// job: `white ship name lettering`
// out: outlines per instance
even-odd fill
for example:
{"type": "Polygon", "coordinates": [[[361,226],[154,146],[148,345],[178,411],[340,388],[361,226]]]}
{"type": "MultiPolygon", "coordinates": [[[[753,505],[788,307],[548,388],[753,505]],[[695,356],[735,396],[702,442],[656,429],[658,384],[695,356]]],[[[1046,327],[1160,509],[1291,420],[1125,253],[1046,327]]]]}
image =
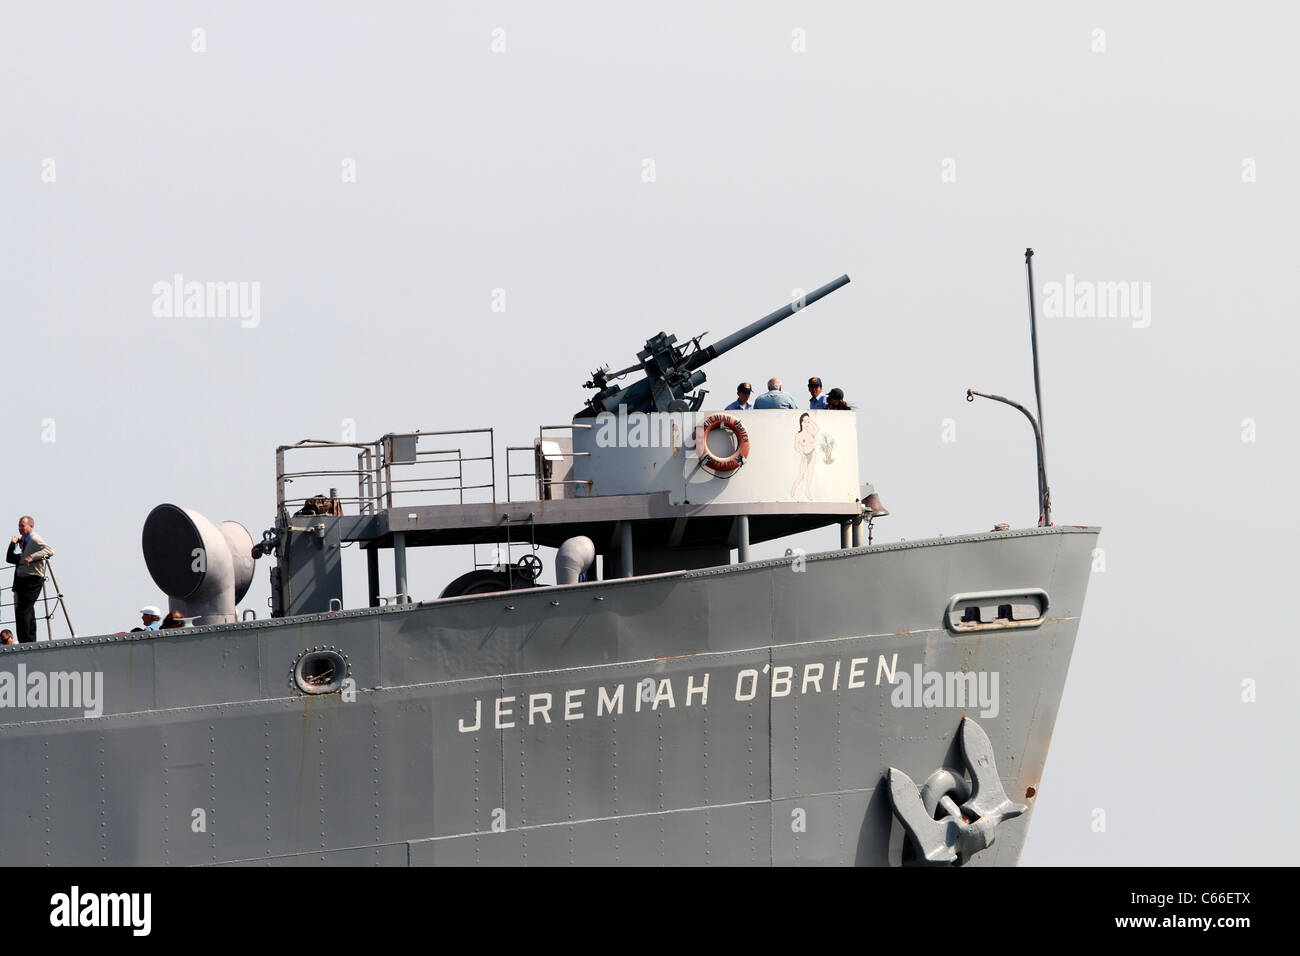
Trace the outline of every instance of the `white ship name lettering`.
{"type": "MultiPolygon", "coordinates": [[[[596,717],[623,716],[626,702],[631,697],[633,713],[664,711],[708,706],[712,673],[705,672],[673,677],[650,677],[605,685],[487,698],[491,729],[502,730],[523,726],[544,726],[596,717]]],[[[841,663],[846,663],[845,691],[868,687],[872,658],[867,656],[829,663],[817,661],[801,664],[766,665],[761,668],[744,668],[736,673],[734,681],[724,681],[722,686],[732,688],[732,700],[743,703],[752,701],[765,689],[772,699],[841,692],[841,663]]],[[[475,697],[468,714],[457,719],[459,733],[474,733],[484,729],[484,699],[475,697]]],[[[890,656],[880,655],[876,664],[874,686],[900,681],[897,652],[890,656]]]]}

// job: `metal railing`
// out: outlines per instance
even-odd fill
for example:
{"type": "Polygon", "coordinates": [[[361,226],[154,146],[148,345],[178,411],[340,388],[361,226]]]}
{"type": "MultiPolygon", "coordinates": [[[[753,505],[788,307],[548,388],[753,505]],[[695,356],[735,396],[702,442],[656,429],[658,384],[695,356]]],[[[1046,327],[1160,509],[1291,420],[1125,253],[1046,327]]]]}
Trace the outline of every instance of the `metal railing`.
{"type": "Polygon", "coordinates": [[[511,479],[528,478],[533,482],[537,501],[541,499],[538,453],[537,446],[506,446],[506,456],[507,502],[513,502],[511,479]],[[511,472],[511,454],[520,452],[527,452],[531,456],[533,467],[527,471],[511,472]]]}
{"type": "MultiPolygon", "coordinates": [[[[62,612],[70,637],[75,638],[76,634],[66,607],[66,600],[58,584],[51,558],[46,558],[47,577],[43,584],[41,595],[41,605],[45,613],[36,615],[37,622],[44,620],[48,639],[54,640],[52,621],[56,614],[62,612]],[[49,591],[53,584],[53,596],[49,591]]],[[[14,613],[15,601],[5,600],[5,596],[12,596],[12,591],[6,587],[0,594],[0,630],[8,629],[17,634],[14,613]]]]}
{"type": "Polygon", "coordinates": [[[390,433],[373,442],[339,442],[310,439],[277,448],[277,509],[281,514],[324,496],[332,506],[366,516],[394,507],[396,498],[417,495],[438,497],[454,495],[457,502],[464,505],[467,492],[487,491],[490,502],[496,503],[494,429],[485,428],[424,432],[390,433]],[[356,467],[287,470],[286,454],[305,450],[356,449],[356,467]],[[357,495],[339,495],[337,484],[308,495],[292,495],[288,486],[307,478],[331,479],[350,478],[357,480],[357,495]],[[421,441],[437,438],[440,448],[421,447],[421,441]],[[459,436],[463,441],[446,441],[459,436]]]}
{"type": "Polygon", "coordinates": [[[591,452],[573,452],[571,434],[567,451],[558,441],[547,441],[546,432],[594,428],[591,424],[570,423],[559,425],[541,425],[533,446],[507,446],[507,500],[512,502],[510,478],[528,478],[533,481],[535,501],[553,498],[551,489],[557,486],[582,485],[592,489],[593,481],[554,477],[558,462],[568,462],[568,469],[561,470],[560,474],[571,474],[574,460],[578,457],[589,457],[591,452]],[[510,452],[531,452],[533,457],[533,470],[529,472],[510,472],[510,452]]]}
{"type": "MultiPolygon", "coordinates": [[[[413,496],[455,496],[456,503],[465,504],[467,493],[486,492],[489,502],[496,504],[495,435],[491,428],[385,434],[374,442],[354,442],[308,439],[276,449],[277,511],[286,515],[313,500],[325,498],[327,506],[340,512],[368,515],[399,507],[413,496]],[[356,458],[336,461],[338,466],[288,470],[288,455],[312,449],[318,463],[326,450],[355,450],[356,458]],[[330,488],[312,487],[313,494],[293,494],[290,485],[309,479],[319,479],[330,488]],[[340,479],[356,480],[356,494],[339,494],[340,479]],[[435,444],[439,447],[422,447],[423,442],[435,444]]],[[[571,436],[567,443],[547,438],[550,433],[594,428],[589,424],[540,425],[534,445],[505,447],[506,501],[540,500],[552,497],[552,490],[579,484],[591,490],[593,482],[571,478],[575,458],[590,456],[590,452],[573,452],[571,436]],[[532,483],[531,498],[515,499],[512,494],[512,480],[527,479],[532,483]],[[529,470],[513,470],[512,455],[527,453],[533,458],[529,470]]]]}

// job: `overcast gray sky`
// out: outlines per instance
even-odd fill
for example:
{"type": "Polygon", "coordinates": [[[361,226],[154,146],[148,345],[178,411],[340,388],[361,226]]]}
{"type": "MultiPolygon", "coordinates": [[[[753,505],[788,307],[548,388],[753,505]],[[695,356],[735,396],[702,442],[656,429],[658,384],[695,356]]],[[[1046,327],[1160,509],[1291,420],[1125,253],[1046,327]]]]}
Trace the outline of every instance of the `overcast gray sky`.
{"type": "MultiPolygon", "coordinates": [[[[627,365],[652,332],[723,335],[845,271],[852,285],[707,368],[715,396],[745,379],[821,377],[859,405],[862,468],[890,509],[877,541],[1034,524],[1034,466],[1028,426],[1012,409],[963,401],[967,386],[1032,401],[1022,250],[1034,246],[1037,284],[1136,283],[1127,315],[1043,315],[1040,332],[1050,473],[1058,523],[1102,524],[1105,570],[1094,574],[1024,863],[1280,863],[1270,826],[1300,782],[1288,698],[1297,672],[1296,437],[1297,286],[1297,7],[1286,3],[888,4],[831,3],[577,4],[140,3],[128,6],[6,3],[0,16],[0,245],[6,391],[0,517],[37,516],[80,634],[127,629],[145,601],[163,601],[140,557],[140,525],[154,504],[173,501],[260,532],[274,520],[274,447],[303,438],[338,438],[349,419],[364,440],[395,430],[494,426],[498,445],[529,443],[538,424],[564,421],[583,404],[582,382],[599,362],[627,365]],[[156,317],[152,287],[180,272],[187,280],[260,282],[259,319],[156,317]]],[[[413,590],[429,597],[469,565],[464,553],[413,562],[413,590]]],[[[244,606],[266,613],[266,562],[244,606]]],[[[831,529],[792,543],[834,547],[831,529]]]]}

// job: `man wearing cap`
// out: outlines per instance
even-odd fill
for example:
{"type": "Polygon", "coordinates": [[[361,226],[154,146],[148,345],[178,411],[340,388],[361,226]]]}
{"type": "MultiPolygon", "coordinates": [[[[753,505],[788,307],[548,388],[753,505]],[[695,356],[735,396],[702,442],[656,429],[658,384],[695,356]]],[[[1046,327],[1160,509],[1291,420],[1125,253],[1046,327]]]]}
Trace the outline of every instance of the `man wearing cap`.
{"type": "Polygon", "coordinates": [[[26,515],[20,518],[18,525],[18,535],[13,537],[6,556],[7,562],[16,565],[12,587],[15,603],[15,624],[19,643],[35,642],[37,638],[36,629],[35,604],[43,589],[46,559],[52,556],[53,551],[34,530],[34,519],[26,515]]]}
{"type": "Polygon", "coordinates": [[[782,390],[782,381],[775,377],[768,380],[768,391],[757,397],[754,402],[754,409],[776,409],[780,408],[797,409],[797,404],[793,398],[782,390]]]}
{"type": "Polygon", "coordinates": [[[131,632],[160,630],[161,621],[161,610],[156,606],[150,605],[142,608],[140,612],[142,616],[142,626],[133,628],[131,632]]]}
{"type": "Polygon", "coordinates": [[[749,410],[755,407],[750,401],[750,397],[752,393],[752,387],[750,383],[746,382],[741,382],[737,388],[737,400],[726,406],[724,410],[749,410]]]}
{"type": "Polygon", "coordinates": [[[811,398],[809,406],[810,409],[823,409],[827,408],[827,398],[822,394],[823,390],[822,382],[819,377],[813,377],[808,380],[808,387],[811,398]]]}

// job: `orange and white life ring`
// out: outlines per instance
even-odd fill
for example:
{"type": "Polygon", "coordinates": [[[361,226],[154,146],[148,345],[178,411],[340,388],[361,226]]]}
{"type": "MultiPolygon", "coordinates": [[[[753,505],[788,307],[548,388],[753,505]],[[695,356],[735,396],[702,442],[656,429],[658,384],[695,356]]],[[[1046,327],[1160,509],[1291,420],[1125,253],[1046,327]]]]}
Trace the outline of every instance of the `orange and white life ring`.
{"type": "Polygon", "coordinates": [[[733,416],[722,414],[712,414],[696,427],[695,447],[702,466],[714,471],[726,473],[738,469],[749,456],[750,448],[749,436],[742,422],[733,416]],[[720,426],[731,435],[736,445],[735,449],[729,456],[719,457],[709,451],[707,444],[707,435],[720,426]]]}

